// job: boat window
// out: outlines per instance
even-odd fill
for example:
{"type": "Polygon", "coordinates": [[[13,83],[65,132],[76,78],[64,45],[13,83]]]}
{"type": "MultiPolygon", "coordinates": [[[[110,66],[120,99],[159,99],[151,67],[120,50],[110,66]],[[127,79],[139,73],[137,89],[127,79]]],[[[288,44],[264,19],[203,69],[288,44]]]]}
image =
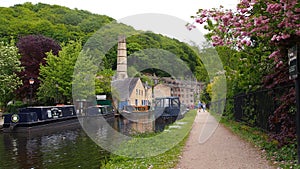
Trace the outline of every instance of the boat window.
{"type": "Polygon", "coordinates": [[[98,110],[101,115],[103,113],[102,108],[101,106],[98,110]]]}
{"type": "Polygon", "coordinates": [[[170,100],[171,99],[168,98],[164,99],[164,107],[170,107],[170,100]]]}
{"type": "Polygon", "coordinates": [[[101,107],[102,111],[102,114],[107,114],[108,112],[107,113],[106,107],[101,107]]]}
{"type": "Polygon", "coordinates": [[[107,109],[108,113],[109,113],[113,112],[113,108],[109,106],[108,108],[107,106],[107,109]]]}
{"type": "Polygon", "coordinates": [[[155,106],[158,107],[163,107],[163,100],[159,99],[158,99],[156,100],[155,101],[155,106]]]}
{"type": "Polygon", "coordinates": [[[180,107],[179,100],[177,99],[172,99],[171,102],[171,106],[174,107],[180,107]]]}

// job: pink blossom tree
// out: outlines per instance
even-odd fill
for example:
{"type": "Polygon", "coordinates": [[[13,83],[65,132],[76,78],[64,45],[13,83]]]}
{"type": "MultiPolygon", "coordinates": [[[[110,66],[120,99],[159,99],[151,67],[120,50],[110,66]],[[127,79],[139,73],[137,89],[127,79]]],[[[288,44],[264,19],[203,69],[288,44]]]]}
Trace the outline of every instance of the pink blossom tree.
{"type": "MultiPolygon", "coordinates": [[[[274,67],[264,79],[264,87],[271,88],[294,83],[288,77],[287,49],[292,46],[300,43],[300,5],[299,0],[240,0],[235,10],[229,9],[224,9],[223,7],[210,9],[200,9],[194,17],[195,23],[193,24],[187,25],[189,29],[193,29],[198,24],[205,24],[205,27],[209,32],[207,36],[214,46],[227,46],[242,51],[259,46],[264,45],[265,51],[273,62],[274,67]]],[[[291,113],[291,104],[295,104],[295,91],[293,87],[281,97],[277,98],[281,103],[281,104],[270,118],[271,125],[270,126],[272,130],[278,123],[283,124],[279,133],[272,135],[281,145],[286,144],[291,139],[295,139],[295,122],[294,113],[291,113]]]]}

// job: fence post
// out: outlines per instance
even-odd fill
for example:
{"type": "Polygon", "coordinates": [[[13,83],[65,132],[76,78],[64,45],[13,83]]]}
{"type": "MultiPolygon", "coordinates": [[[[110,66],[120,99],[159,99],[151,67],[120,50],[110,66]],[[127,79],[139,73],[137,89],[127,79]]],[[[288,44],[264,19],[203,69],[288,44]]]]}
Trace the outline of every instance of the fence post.
{"type": "Polygon", "coordinates": [[[296,105],[297,109],[296,116],[296,126],[297,142],[297,146],[298,160],[298,164],[300,164],[300,113],[299,115],[300,111],[300,89],[299,91],[300,79],[298,78],[297,77],[295,81],[296,95],[296,105]]]}

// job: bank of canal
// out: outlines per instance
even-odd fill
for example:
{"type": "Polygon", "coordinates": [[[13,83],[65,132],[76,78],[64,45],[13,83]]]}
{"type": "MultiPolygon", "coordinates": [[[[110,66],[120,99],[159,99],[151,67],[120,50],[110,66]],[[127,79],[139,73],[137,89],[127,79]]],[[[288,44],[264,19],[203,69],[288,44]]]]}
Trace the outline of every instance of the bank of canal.
{"type": "Polygon", "coordinates": [[[128,154],[133,153],[140,152],[144,150],[150,153],[151,149],[150,147],[161,147],[161,145],[171,145],[172,141],[174,144],[168,150],[161,154],[154,156],[143,158],[132,158],[124,156],[111,155],[109,159],[106,163],[102,165],[102,168],[109,169],[115,169],[119,168],[126,169],[138,168],[145,169],[167,169],[174,168],[177,164],[179,160],[184,147],[195,119],[196,115],[196,110],[192,110],[187,113],[184,118],[167,127],[162,133],[153,133],[138,135],[137,137],[147,138],[147,137],[151,138],[160,135],[166,135],[169,137],[164,137],[164,139],[160,139],[160,137],[157,137],[149,142],[145,142],[137,140],[133,140],[127,143],[124,147],[124,149],[120,148],[120,152],[124,151],[128,154]],[[176,138],[183,138],[181,141],[176,138]],[[174,140],[178,140],[178,143],[175,143],[174,140]],[[132,147],[132,149],[128,149],[128,147],[132,147]]]}

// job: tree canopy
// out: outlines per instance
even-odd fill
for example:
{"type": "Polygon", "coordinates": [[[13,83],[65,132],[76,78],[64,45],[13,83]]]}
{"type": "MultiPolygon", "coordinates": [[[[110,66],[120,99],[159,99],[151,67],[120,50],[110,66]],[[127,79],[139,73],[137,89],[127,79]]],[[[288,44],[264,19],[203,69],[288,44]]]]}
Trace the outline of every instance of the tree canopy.
{"type": "Polygon", "coordinates": [[[41,84],[38,90],[38,98],[43,101],[43,103],[52,102],[56,101],[56,103],[66,103],[72,101],[72,88],[73,72],[76,61],[79,55],[82,48],[80,42],[71,42],[67,44],[63,44],[61,51],[56,55],[50,52],[47,53],[47,57],[45,59],[48,64],[42,65],[41,64],[39,80],[41,80],[41,84]]]}
{"type": "Polygon", "coordinates": [[[7,103],[13,99],[14,97],[14,92],[22,83],[20,79],[18,77],[16,73],[20,72],[22,70],[21,66],[21,62],[19,61],[20,55],[19,55],[17,47],[12,44],[5,44],[4,42],[0,42],[0,82],[1,80],[0,86],[1,90],[0,91],[0,107],[6,107],[7,103]]]}
{"type": "Polygon", "coordinates": [[[1,12],[0,21],[0,41],[7,41],[12,38],[16,39],[20,36],[33,35],[42,35],[53,38],[55,40],[61,42],[67,42],[71,40],[83,39],[83,41],[87,39],[96,31],[100,28],[105,24],[115,20],[110,17],[103,15],[99,15],[83,10],[74,9],[74,10],[64,7],[57,5],[50,5],[41,3],[33,4],[28,2],[26,3],[17,5],[8,8],[4,7],[0,7],[0,14],[1,12]]]}

